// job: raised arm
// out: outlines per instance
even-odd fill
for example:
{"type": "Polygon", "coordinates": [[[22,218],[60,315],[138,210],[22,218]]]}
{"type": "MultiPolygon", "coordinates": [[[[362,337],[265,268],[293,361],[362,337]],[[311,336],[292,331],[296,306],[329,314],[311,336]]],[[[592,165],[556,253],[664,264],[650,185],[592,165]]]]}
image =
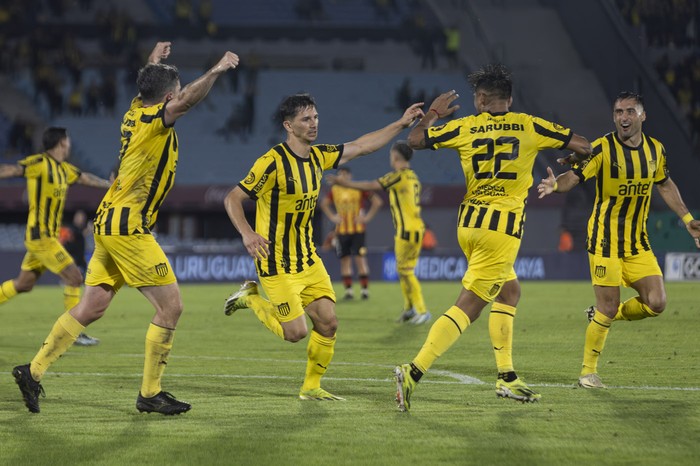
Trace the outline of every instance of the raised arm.
{"type": "Polygon", "coordinates": [[[357,157],[369,154],[376,151],[391,141],[404,129],[409,126],[418,118],[423,115],[421,108],[424,103],[415,103],[408,108],[400,119],[388,125],[383,128],[364,135],[353,141],[344,144],[343,154],[338,165],[342,165],[357,157]]]}
{"type": "Polygon", "coordinates": [[[700,220],[694,220],[683,200],[677,187],[671,178],[667,178],[663,183],[656,185],[659,193],[671,210],[683,220],[689,233],[695,240],[697,248],[700,248],[700,220]]]}
{"type": "Polygon", "coordinates": [[[377,191],[384,190],[380,183],[376,180],[362,181],[357,181],[344,179],[335,175],[327,175],[326,178],[327,182],[332,185],[337,184],[337,185],[360,190],[365,191],[377,191]]]}
{"type": "Polygon", "coordinates": [[[169,101],[165,108],[164,122],[168,125],[172,125],[177,119],[185,114],[195,105],[204,99],[219,76],[228,70],[236,67],[239,62],[239,57],[234,53],[227,51],[217,64],[200,77],[183,88],[169,101]]]}
{"type": "Polygon", "coordinates": [[[0,179],[7,178],[18,177],[23,175],[24,171],[23,166],[16,164],[15,165],[9,164],[0,164],[0,179]]]}
{"type": "Polygon", "coordinates": [[[88,186],[107,189],[111,186],[111,182],[109,180],[103,179],[91,173],[82,172],[77,182],[80,184],[88,186]]]}
{"type": "Polygon", "coordinates": [[[438,96],[433,102],[428,110],[416,126],[413,127],[409,134],[407,139],[410,147],[415,150],[425,149],[427,147],[425,139],[425,131],[435,123],[439,118],[443,118],[451,115],[461,107],[458,105],[450,106],[459,96],[454,89],[438,96]]]}
{"type": "Polygon", "coordinates": [[[171,42],[157,42],[154,48],[150,54],[147,63],[150,64],[158,64],[163,60],[167,59],[171,51],[171,42]]]}
{"type": "Polygon", "coordinates": [[[250,198],[238,185],[226,196],[224,202],[225,208],[232,223],[242,236],[243,243],[250,255],[255,259],[263,259],[268,258],[270,241],[264,238],[253,230],[245,217],[243,206],[243,201],[250,198]]]}

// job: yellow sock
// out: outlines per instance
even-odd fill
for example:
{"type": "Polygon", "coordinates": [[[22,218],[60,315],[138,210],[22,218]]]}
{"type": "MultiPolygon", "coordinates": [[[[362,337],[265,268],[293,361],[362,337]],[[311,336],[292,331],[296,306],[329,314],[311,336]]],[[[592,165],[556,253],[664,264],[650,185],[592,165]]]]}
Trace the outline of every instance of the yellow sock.
{"type": "Polygon", "coordinates": [[[310,390],[320,387],[321,378],[325,373],[333,357],[336,338],[335,336],[330,338],[322,336],[313,329],[310,334],[309,342],[307,348],[308,360],[302,390],[310,390]]]}
{"type": "Polygon", "coordinates": [[[581,376],[597,372],[597,365],[599,357],[603,350],[610,326],[613,320],[596,310],[593,318],[588,325],[585,338],[584,353],[581,376]]]}
{"type": "Polygon", "coordinates": [[[404,301],[404,305],[403,310],[407,310],[412,309],[412,305],[409,294],[409,285],[405,275],[399,274],[399,281],[402,293],[402,296],[404,301]]]}
{"type": "Polygon", "coordinates": [[[148,398],[153,397],[161,391],[161,378],[167,364],[167,360],[173,344],[174,330],[161,327],[151,323],[147,331],[145,342],[145,353],[143,377],[142,384],[140,392],[143,397],[148,398]]]}
{"type": "Polygon", "coordinates": [[[14,284],[14,280],[8,280],[0,285],[0,304],[4,303],[12,298],[17,295],[17,291],[14,284]]]}
{"type": "Polygon", "coordinates": [[[246,305],[251,309],[252,309],[256,316],[269,330],[280,338],[284,339],[284,332],[280,323],[277,319],[275,309],[271,302],[264,298],[258,295],[251,295],[246,298],[246,305]]]}
{"type": "Polygon", "coordinates": [[[58,318],[49,334],[38,352],[32,360],[30,366],[32,376],[35,380],[40,381],[49,366],[54,362],[72,346],[78,336],[85,328],[71,315],[67,311],[58,318]]]}
{"type": "Polygon", "coordinates": [[[64,310],[69,311],[78,304],[80,300],[81,292],[81,288],[79,287],[64,286],[63,290],[64,298],[64,310]]]}
{"type": "Polygon", "coordinates": [[[414,358],[413,362],[423,373],[427,372],[435,361],[458,340],[463,331],[470,325],[470,321],[467,315],[458,307],[453,306],[435,321],[430,330],[423,346],[416,357],[414,358]]]}
{"type": "Polygon", "coordinates": [[[489,332],[499,373],[513,371],[512,352],[513,328],[516,308],[502,303],[494,302],[489,317],[489,332]]]}
{"type": "Polygon", "coordinates": [[[626,320],[630,321],[639,320],[650,317],[655,317],[659,315],[650,309],[651,308],[642,302],[640,297],[638,296],[627,300],[621,304],[615,317],[614,320],[626,320]]]}
{"type": "Polygon", "coordinates": [[[412,304],[413,308],[420,314],[427,312],[423,297],[420,283],[417,278],[413,272],[409,273],[411,274],[404,275],[407,284],[406,291],[408,295],[408,299],[412,304]]]}

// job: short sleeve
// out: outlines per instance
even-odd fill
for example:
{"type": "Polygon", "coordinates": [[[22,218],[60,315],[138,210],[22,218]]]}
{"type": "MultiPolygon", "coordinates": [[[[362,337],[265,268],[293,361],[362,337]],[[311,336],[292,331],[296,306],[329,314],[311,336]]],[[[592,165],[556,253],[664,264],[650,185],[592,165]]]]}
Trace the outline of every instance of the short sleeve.
{"type": "Polygon", "coordinates": [[[667,166],[667,161],[665,149],[662,145],[661,148],[660,155],[657,163],[657,167],[654,178],[654,184],[660,184],[664,183],[669,176],[669,172],[667,166]]]}
{"type": "Polygon", "coordinates": [[[82,173],[80,169],[73,165],[69,163],[64,162],[63,167],[66,173],[67,177],[67,184],[71,185],[76,183],[80,177],[82,173]]]}
{"type": "Polygon", "coordinates": [[[247,193],[250,198],[256,199],[266,192],[272,189],[276,181],[275,179],[276,165],[274,157],[270,155],[264,155],[255,162],[249,173],[238,185],[243,191],[247,193]]]}
{"type": "Polygon", "coordinates": [[[33,178],[37,178],[42,175],[44,164],[43,165],[44,158],[40,155],[33,155],[23,159],[18,162],[19,165],[23,167],[24,171],[23,176],[28,179],[33,178]]]}
{"type": "Polygon", "coordinates": [[[318,149],[320,160],[321,166],[324,171],[333,168],[337,168],[340,160],[342,156],[344,148],[344,144],[338,145],[333,145],[321,144],[313,147],[318,149]]]}
{"type": "Polygon", "coordinates": [[[425,130],[425,142],[427,147],[433,150],[440,148],[456,148],[460,146],[461,133],[464,125],[463,123],[463,119],[456,119],[450,121],[447,123],[439,126],[431,127],[425,130]]]}
{"type": "Polygon", "coordinates": [[[593,142],[591,156],[581,162],[573,169],[574,173],[578,176],[580,181],[583,182],[597,175],[601,167],[603,157],[602,153],[603,149],[602,141],[600,139],[593,142]]]}
{"type": "Polygon", "coordinates": [[[551,122],[538,117],[533,116],[532,121],[537,148],[540,150],[551,148],[556,149],[562,149],[567,147],[573,135],[572,130],[564,127],[556,123],[551,122]]]}
{"type": "Polygon", "coordinates": [[[400,181],[401,177],[401,173],[393,171],[384,175],[377,180],[384,190],[388,189],[392,186],[400,181]]]}

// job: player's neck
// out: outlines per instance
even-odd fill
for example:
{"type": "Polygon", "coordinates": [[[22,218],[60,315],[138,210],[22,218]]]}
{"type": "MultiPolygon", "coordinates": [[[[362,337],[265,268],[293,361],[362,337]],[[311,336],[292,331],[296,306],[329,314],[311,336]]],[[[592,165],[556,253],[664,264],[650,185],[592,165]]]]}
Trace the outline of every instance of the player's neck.
{"type": "Polygon", "coordinates": [[[640,132],[633,135],[626,139],[625,139],[618,133],[617,135],[619,140],[625,144],[626,146],[633,147],[638,147],[642,142],[642,133],[640,132]]]}
{"type": "Polygon", "coordinates": [[[287,138],[286,143],[296,156],[303,158],[308,158],[310,153],[311,144],[305,141],[294,138],[287,138]]]}
{"type": "Polygon", "coordinates": [[[45,153],[55,160],[60,163],[64,161],[66,157],[62,154],[54,150],[49,150],[45,153]]]}

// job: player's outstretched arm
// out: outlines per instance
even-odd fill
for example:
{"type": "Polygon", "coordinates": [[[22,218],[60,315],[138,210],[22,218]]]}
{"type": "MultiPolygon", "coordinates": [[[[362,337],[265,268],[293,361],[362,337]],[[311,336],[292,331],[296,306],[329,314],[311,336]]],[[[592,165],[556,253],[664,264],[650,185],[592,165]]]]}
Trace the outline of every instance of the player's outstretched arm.
{"type": "Polygon", "coordinates": [[[560,165],[573,165],[581,162],[587,159],[592,154],[592,148],[590,142],[584,137],[575,133],[574,133],[568,144],[565,148],[574,151],[566,157],[556,159],[560,165]]]}
{"type": "Polygon", "coordinates": [[[227,213],[232,223],[242,236],[244,246],[250,255],[255,259],[264,259],[268,257],[270,241],[266,239],[254,231],[244,216],[243,201],[250,198],[240,187],[236,186],[225,198],[224,203],[227,213]]]}
{"type": "Polygon", "coordinates": [[[337,185],[364,191],[379,191],[383,189],[380,183],[376,180],[363,181],[357,180],[350,180],[344,179],[335,175],[330,174],[326,176],[326,180],[329,184],[333,185],[337,185]]]}
{"type": "Polygon", "coordinates": [[[91,173],[86,172],[82,172],[78,179],[78,183],[84,185],[94,187],[107,189],[111,186],[111,182],[107,179],[103,179],[91,173]]]}
{"type": "Polygon", "coordinates": [[[172,125],[178,118],[182,116],[194,106],[206,97],[217,78],[228,70],[236,67],[239,62],[239,58],[234,52],[227,51],[217,64],[200,77],[183,88],[170,100],[165,108],[165,113],[164,117],[166,125],[172,125]]]}
{"type": "Polygon", "coordinates": [[[6,178],[19,177],[23,175],[24,171],[23,166],[16,164],[15,165],[9,164],[0,164],[0,179],[6,178]]]}
{"type": "Polygon", "coordinates": [[[700,248],[700,220],[695,220],[690,213],[685,204],[676,185],[670,177],[662,183],[656,185],[659,192],[662,197],[671,210],[679,216],[684,222],[689,233],[695,240],[697,248],[700,248]]]}
{"type": "Polygon", "coordinates": [[[461,106],[457,105],[450,106],[459,96],[454,89],[442,94],[435,99],[419,122],[410,132],[408,138],[408,143],[411,148],[415,150],[425,149],[427,147],[425,139],[425,130],[432,126],[439,119],[452,115],[461,106]]]}
{"type": "Polygon", "coordinates": [[[147,63],[150,64],[158,64],[163,60],[167,59],[171,51],[171,42],[157,42],[153,50],[149,55],[147,63]]]}
{"type": "Polygon", "coordinates": [[[421,107],[424,103],[415,103],[408,108],[400,119],[390,124],[383,128],[364,135],[353,141],[344,144],[343,154],[338,165],[342,165],[357,157],[369,154],[376,151],[390,142],[404,129],[412,124],[415,120],[423,115],[421,107]]]}
{"type": "Polygon", "coordinates": [[[547,167],[548,177],[541,180],[541,182],[537,187],[540,199],[554,192],[568,192],[580,182],[578,176],[574,174],[574,172],[570,170],[556,177],[550,167],[547,167]]]}

